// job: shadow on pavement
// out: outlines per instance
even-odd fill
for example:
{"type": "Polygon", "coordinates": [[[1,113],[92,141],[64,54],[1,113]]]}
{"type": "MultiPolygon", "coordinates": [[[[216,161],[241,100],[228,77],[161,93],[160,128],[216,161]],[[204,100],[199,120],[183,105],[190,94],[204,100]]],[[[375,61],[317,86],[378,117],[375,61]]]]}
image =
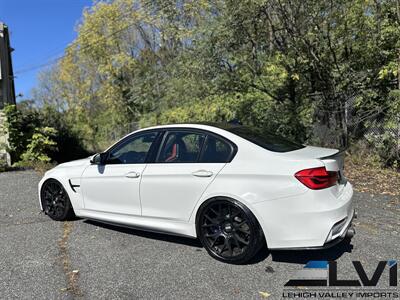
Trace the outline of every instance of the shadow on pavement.
{"type": "MultiPolygon", "coordinates": [[[[350,239],[344,239],[342,242],[328,249],[312,250],[275,250],[269,251],[265,244],[253,259],[245,264],[255,264],[263,262],[270,254],[273,262],[282,262],[300,264],[305,264],[312,260],[324,260],[329,261],[336,260],[341,257],[345,253],[352,253],[353,246],[350,239]]],[[[181,236],[176,236],[167,234],[150,232],[106,223],[99,222],[92,220],[84,220],[85,223],[111,230],[117,231],[122,233],[129,234],[146,238],[169,242],[179,244],[200,248],[203,248],[199,240],[181,236]]]]}
{"type": "Polygon", "coordinates": [[[146,238],[164,241],[174,243],[186,245],[195,247],[202,248],[202,246],[199,240],[181,236],[177,236],[160,233],[156,233],[147,231],[139,230],[127,227],[119,226],[106,223],[103,223],[92,220],[85,220],[82,222],[89,224],[107,229],[117,231],[122,233],[129,234],[146,238]]]}
{"type": "Polygon", "coordinates": [[[285,262],[290,263],[305,264],[309,261],[314,260],[322,260],[331,261],[336,260],[341,257],[345,253],[352,253],[353,245],[351,244],[349,239],[345,239],[337,245],[327,249],[317,250],[291,250],[271,251],[272,260],[278,262],[285,262]]]}

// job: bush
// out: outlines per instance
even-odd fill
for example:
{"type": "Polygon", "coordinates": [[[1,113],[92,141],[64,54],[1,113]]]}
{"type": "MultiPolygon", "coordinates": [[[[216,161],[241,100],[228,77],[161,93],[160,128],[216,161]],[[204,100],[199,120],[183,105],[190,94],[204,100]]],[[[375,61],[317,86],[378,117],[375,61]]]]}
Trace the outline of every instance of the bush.
{"type": "Polygon", "coordinates": [[[40,110],[32,107],[28,101],[18,102],[18,107],[15,105],[8,105],[4,110],[6,118],[5,127],[9,137],[9,145],[6,150],[10,153],[12,163],[23,166],[32,165],[33,161],[41,164],[55,161],[59,163],[88,156],[89,154],[83,147],[81,141],[66,124],[67,123],[62,113],[50,107],[44,107],[40,110]]]}
{"type": "Polygon", "coordinates": [[[367,141],[371,144],[371,148],[376,151],[380,161],[383,166],[393,168],[400,170],[400,137],[399,133],[395,131],[392,127],[385,126],[385,132],[378,134],[371,133],[366,135],[367,141]]]}
{"type": "Polygon", "coordinates": [[[57,134],[54,136],[54,140],[57,144],[57,149],[49,153],[50,158],[54,161],[60,163],[86,157],[91,154],[84,148],[82,141],[82,137],[79,137],[77,133],[72,130],[70,126],[68,126],[64,114],[51,107],[44,107],[41,111],[41,123],[46,126],[55,128],[57,130],[57,134]]]}
{"type": "Polygon", "coordinates": [[[21,156],[21,160],[22,164],[27,164],[25,163],[33,162],[50,163],[51,159],[49,156],[49,153],[54,152],[57,148],[57,143],[53,140],[58,131],[51,127],[44,127],[42,128],[35,128],[34,132],[25,152],[21,156]]]}
{"type": "Polygon", "coordinates": [[[23,106],[18,111],[16,105],[9,105],[4,108],[4,112],[6,117],[5,127],[8,134],[8,144],[7,150],[11,157],[11,162],[18,162],[21,158],[22,153],[25,152],[29,142],[29,140],[32,136],[35,128],[40,126],[40,121],[39,114],[36,110],[27,109],[23,106]]]}
{"type": "Polygon", "coordinates": [[[378,122],[379,121],[367,122],[368,127],[375,129],[365,136],[366,138],[378,155],[383,166],[400,170],[400,90],[393,90],[390,95],[390,104],[384,118],[378,122]]]}

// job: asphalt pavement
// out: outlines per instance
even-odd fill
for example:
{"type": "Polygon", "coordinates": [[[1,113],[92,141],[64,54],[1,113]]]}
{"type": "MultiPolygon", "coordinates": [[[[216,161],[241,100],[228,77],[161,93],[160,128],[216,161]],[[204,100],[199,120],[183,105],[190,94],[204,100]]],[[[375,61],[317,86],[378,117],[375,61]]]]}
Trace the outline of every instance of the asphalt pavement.
{"type": "MultiPolygon", "coordinates": [[[[240,266],[221,263],[211,258],[197,240],[145,232],[112,226],[85,220],[78,220],[67,222],[54,222],[40,212],[37,193],[37,184],[41,176],[34,171],[0,172],[0,299],[205,299],[281,299],[284,295],[284,284],[310,260],[337,260],[340,277],[357,277],[351,260],[361,261],[368,275],[374,271],[379,260],[400,259],[400,199],[396,197],[355,192],[354,199],[359,216],[355,222],[357,235],[350,242],[345,241],[330,249],[317,251],[269,251],[265,249],[249,264],[240,266]]],[[[386,271],[381,280],[383,285],[388,281],[386,271]]]]}

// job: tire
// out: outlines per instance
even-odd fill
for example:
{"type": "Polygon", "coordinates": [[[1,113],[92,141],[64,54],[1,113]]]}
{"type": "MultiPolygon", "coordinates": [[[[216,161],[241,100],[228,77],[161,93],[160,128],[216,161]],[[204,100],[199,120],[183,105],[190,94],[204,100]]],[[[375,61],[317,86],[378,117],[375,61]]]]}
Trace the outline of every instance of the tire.
{"type": "Polygon", "coordinates": [[[41,189],[41,202],[43,210],[50,218],[56,221],[62,221],[69,220],[75,218],[75,215],[68,194],[60,182],[54,179],[50,179],[45,181],[41,189]]]}
{"type": "Polygon", "coordinates": [[[255,217],[247,207],[238,201],[227,198],[218,198],[207,202],[200,207],[196,222],[197,235],[204,247],[211,256],[220,261],[235,264],[243,264],[251,260],[265,243],[264,237],[260,226],[255,217]]]}

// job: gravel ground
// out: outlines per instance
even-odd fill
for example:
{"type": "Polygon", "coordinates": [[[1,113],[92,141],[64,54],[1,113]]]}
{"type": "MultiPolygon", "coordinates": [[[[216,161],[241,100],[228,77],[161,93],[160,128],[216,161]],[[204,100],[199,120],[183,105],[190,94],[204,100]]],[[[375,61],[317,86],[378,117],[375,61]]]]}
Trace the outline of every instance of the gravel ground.
{"type": "MultiPolygon", "coordinates": [[[[374,271],[379,260],[399,259],[400,233],[400,203],[399,198],[355,192],[354,199],[360,217],[355,221],[357,233],[351,242],[344,242],[330,249],[322,251],[263,251],[251,264],[238,266],[221,263],[211,258],[196,240],[151,233],[105,225],[93,221],[79,220],[64,223],[51,221],[39,211],[37,186],[40,176],[32,171],[0,173],[0,287],[0,299],[133,299],[138,298],[153,299],[157,298],[176,299],[201,298],[224,299],[281,299],[284,284],[310,260],[337,260],[340,277],[357,277],[350,260],[360,260],[369,275],[374,271]]],[[[386,271],[381,281],[387,282],[386,271]]]]}

